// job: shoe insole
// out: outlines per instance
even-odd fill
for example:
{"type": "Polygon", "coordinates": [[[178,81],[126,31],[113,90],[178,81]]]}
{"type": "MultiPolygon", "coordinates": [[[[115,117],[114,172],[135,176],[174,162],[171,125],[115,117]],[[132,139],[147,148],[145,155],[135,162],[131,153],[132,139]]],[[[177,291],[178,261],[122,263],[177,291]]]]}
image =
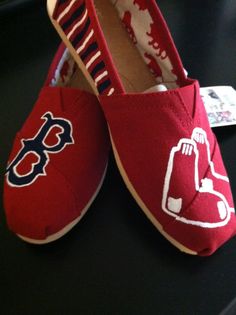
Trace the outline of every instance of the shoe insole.
{"type": "Polygon", "coordinates": [[[93,93],[92,87],[91,86],[86,79],[81,70],[77,67],[75,72],[71,78],[69,82],[68,86],[74,88],[78,88],[82,90],[84,90],[88,92],[93,93]]]}
{"type": "Polygon", "coordinates": [[[102,29],[113,60],[122,82],[127,93],[128,92],[142,92],[151,87],[157,84],[155,78],[148,68],[134,44],[132,42],[119,17],[116,9],[110,1],[106,0],[94,0],[95,5],[99,21],[102,29]]]}

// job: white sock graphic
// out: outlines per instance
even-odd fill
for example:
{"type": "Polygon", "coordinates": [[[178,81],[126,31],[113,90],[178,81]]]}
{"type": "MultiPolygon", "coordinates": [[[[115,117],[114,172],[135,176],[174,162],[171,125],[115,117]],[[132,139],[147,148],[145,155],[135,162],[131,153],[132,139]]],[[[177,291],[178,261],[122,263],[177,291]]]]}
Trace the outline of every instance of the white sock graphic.
{"type": "Polygon", "coordinates": [[[214,164],[211,160],[210,155],[210,147],[206,133],[202,128],[194,128],[191,139],[183,138],[178,142],[177,146],[173,147],[171,150],[164,183],[162,203],[162,210],[177,220],[187,224],[198,226],[204,228],[214,228],[224,226],[229,222],[231,214],[235,210],[230,207],[224,195],[214,189],[214,180],[207,178],[199,178],[199,160],[201,157],[199,156],[200,148],[199,146],[204,146],[205,154],[212,176],[216,178],[216,180],[222,180],[224,183],[229,181],[228,177],[220,174],[215,171],[214,164]],[[214,211],[219,221],[217,222],[207,222],[203,219],[202,221],[197,221],[186,218],[180,214],[182,209],[184,208],[184,201],[181,196],[175,197],[170,195],[170,185],[173,184],[174,172],[176,167],[184,167],[188,164],[190,157],[193,162],[192,172],[193,170],[192,180],[196,193],[200,193],[203,198],[213,198],[215,205],[212,209],[206,209],[206,211],[214,211]],[[181,160],[181,165],[178,164],[181,160]]]}

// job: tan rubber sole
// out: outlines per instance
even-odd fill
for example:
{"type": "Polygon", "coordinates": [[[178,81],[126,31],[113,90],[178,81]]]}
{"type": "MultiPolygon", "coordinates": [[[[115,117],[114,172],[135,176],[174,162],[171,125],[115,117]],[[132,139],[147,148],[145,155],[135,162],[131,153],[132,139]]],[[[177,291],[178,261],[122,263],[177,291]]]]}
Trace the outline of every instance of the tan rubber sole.
{"type": "Polygon", "coordinates": [[[62,229],[56,233],[53,234],[42,240],[33,239],[17,234],[18,237],[27,242],[33,244],[41,245],[56,241],[57,240],[69,232],[83,217],[84,216],[98,194],[104,181],[107,169],[107,164],[103,175],[98,187],[97,188],[91,199],[89,201],[86,206],[82,211],[80,216],[71,222],[62,229]]]}

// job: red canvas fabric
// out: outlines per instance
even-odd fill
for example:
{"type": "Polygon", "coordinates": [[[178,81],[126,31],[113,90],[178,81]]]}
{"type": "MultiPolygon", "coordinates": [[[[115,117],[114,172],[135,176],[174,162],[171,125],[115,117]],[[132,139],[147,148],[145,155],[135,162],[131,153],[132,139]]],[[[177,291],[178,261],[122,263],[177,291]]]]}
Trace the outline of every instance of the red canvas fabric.
{"type": "Polygon", "coordinates": [[[209,255],[236,233],[236,223],[233,202],[228,178],[222,160],[216,139],[210,128],[202,101],[199,92],[199,86],[197,81],[189,81],[189,85],[171,91],[146,94],[114,95],[108,98],[104,96],[100,98],[115,146],[124,169],[133,187],[138,195],[152,214],[161,225],[166,233],[183,245],[201,255],[209,255]]]}
{"type": "MultiPolygon", "coordinates": [[[[41,91],[34,107],[21,130],[17,133],[9,159],[5,180],[4,193],[4,199],[7,221],[10,229],[15,233],[33,240],[44,240],[49,236],[60,231],[74,220],[79,217],[92,198],[101,182],[108,162],[109,140],[103,114],[95,96],[75,88],[61,87],[54,87],[47,85],[41,91]],[[24,156],[20,156],[25,147],[26,152],[24,156]]],[[[65,48],[58,51],[56,58],[60,58],[65,48]]],[[[50,74],[46,82],[50,82],[50,74]]],[[[54,67],[59,63],[54,61],[54,67]]],[[[53,72],[51,68],[51,73],[53,77],[53,72]]]]}
{"type": "MultiPolygon", "coordinates": [[[[96,85],[98,65],[103,65],[102,70],[107,79],[98,87],[99,99],[108,123],[118,165],[126,183],[132,194],[146,214],[165,236],[180,249],[192,254],[209,255],[235,234],[236,226],[233,201],[229,182],[216,139],[210,128],[204,107],[199,92],[199,85],[197,81],[188,78],[165,21],[154,0],[120,0],[112,1],[123,24],[144,61],[156,79],[157,85],[161,83],[168,92],[126,94],[117,70],[111,56],[92,0],[68,1],[58,1],[52,18],[70,42],[70,47],[84,65],[96,85]]],[[[142,72],[139,79],[142,80],[142,72]]]]}

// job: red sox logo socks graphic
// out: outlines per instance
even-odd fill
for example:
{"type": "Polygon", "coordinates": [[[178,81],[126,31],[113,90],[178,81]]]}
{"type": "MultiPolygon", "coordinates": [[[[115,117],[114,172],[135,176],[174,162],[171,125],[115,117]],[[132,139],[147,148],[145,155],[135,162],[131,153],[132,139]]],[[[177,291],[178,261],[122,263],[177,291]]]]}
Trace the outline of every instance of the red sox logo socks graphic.
{"type": "MultiPolygon", "coordinates": [[[[202,128],[195,128],[192,133],[191,139],[186,138],[182,138],[175,147],[171,148],[164,184],[162,203],[162,210],[166,213],[182,223],[194,225],[203,228],[214,228],[224,226],[229,222],[231,216],[231,212],[234,212],[234,209],[230,207],[224,195],[219,189],[229,182],[228,177],[220,174],[215,171],[214,164],[211,160],[210,155],[210,147],[206,133],[202,128]],[[209,211],[212,212],[212,222],[207,222],[208,219],[204,220],[204,214],[201,220],[197,220],[191,219],[191,216],[186,216],[184,209],[188,208],[188,205],[184,199],[180,194],[180,191],[176,192],[178,188],[176,184],[177,177],[180,175],[179,168],[182,168],[186,166],[186,176],[192,176],[192,183],[193,187],[185,187],[185,189],[195,189],[195,194],[202,202],[202,206],[207,205],[210,207],[205,209],[206,213],[209,211]],[[200,167],[201,163],[201,159],[205,159],[208,163],[209,167],[206,177],[202,176],[200,167]],[[193,175],[188,175],[190,171],[193,175]]],[[[206,219],[210,216],[206,214],[206,219]]]]}
{"type": "Polygon", "coordinates": [[[50,112],[46,112],[41,118],[45,120],[44,124],[41,127],[37,133],[32,139],[21,139],[22,147],[14,159],[7,168],[6,174],[8,185],[15,187],[20,187],[27,186],[31,184],[40,176],[46,175],[45,169],[50,159],[49,154],[53,154],[58,153],[64,149],[66,145],[73,144],[74,140],[72,136],[72,126],[70,121],[63,118],[53,117],[53,114],[50,112]],[[37,157],[37,162],[31,163],[31,167],[30,171],[23,174],[20,174],[17,169],[20,164],[24,163],[30,153],[37,157]],[[50,145],[46,144],[46,139],[50,134],[55,127],[59,128],[61,130],[56,133],[57,143],[50,145]]]}

